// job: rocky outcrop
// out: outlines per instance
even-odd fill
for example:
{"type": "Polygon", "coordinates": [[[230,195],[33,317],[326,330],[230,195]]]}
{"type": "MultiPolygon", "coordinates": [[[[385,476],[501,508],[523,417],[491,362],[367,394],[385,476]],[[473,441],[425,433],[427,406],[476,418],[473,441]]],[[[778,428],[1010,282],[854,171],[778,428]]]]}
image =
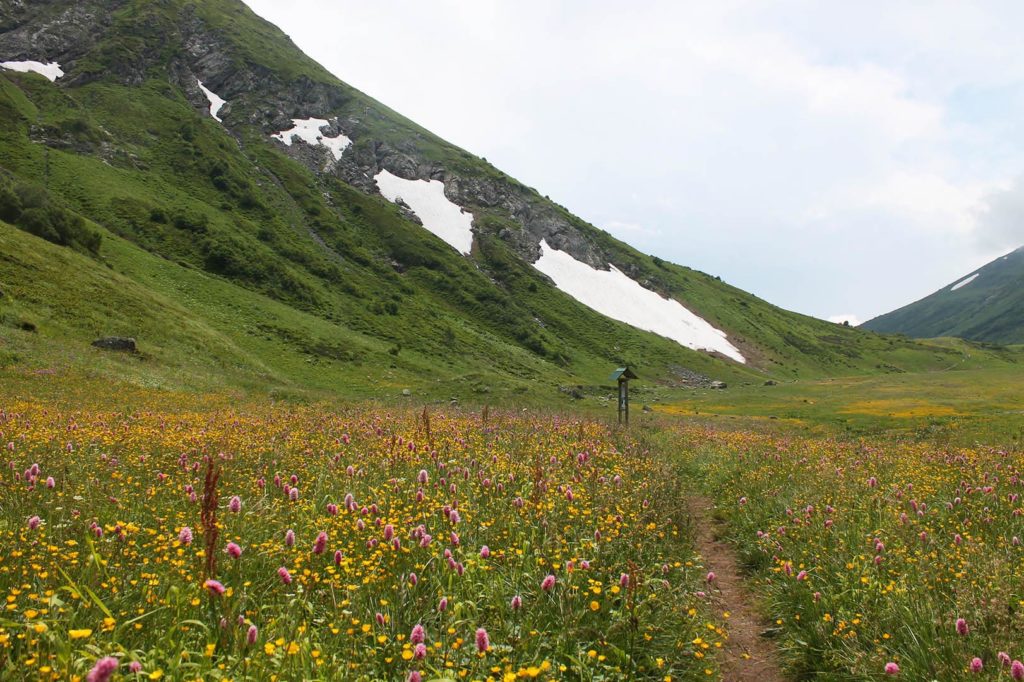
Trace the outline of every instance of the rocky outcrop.
{"type": "Polygon", "coordinates": [[[104,350],[133,353],[138,353],[136,342],[134,338],[126,337],[103,337],[93,341],[91,345],[97,348],[104,350]]]}

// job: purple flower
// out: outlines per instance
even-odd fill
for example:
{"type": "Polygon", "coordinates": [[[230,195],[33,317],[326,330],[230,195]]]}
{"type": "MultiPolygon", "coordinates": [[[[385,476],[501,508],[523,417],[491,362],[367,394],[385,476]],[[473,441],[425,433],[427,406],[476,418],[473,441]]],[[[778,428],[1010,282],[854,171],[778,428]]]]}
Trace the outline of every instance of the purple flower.
{"type": "Polygon", "coordinates": [[[257,626],[253,624],[248,629],[246,637],[246,640],[249,645],[255,644],[258,638],[258,630],[257,626]]]}
{"type": "Polygon", "coordinates": [[[556,579],[553,574],[549,574],[541,581],[541,589],[546,592],[551,591],[555,585],[556,579]]]}
{"type": "Polygon", "coordinates": [[[295,533],[292,529],[288,529],[285,534],[285,543],[287,547],[293,547],[295,543],[296,539],[295,533]]]}
{"type": "Polygon", "coordinates": [[[899,666],[894,662],[889,662],[885,664],[884,669],[885,674],[894,676],[899,674],[900,670],[899,666]]]}
{"type": "Polygon", "coordinates": [[[32,516],[28,521],[28,528],[33,531],[37,529],[41,524],[41,520],[39,516],[32,516]]]}
{"type": "Polygon", "coordinates": [[[979,657],[974,657],[970,663],[969,668],[972,673],[980,673],[983,669],[983,660],[979,657]]]}
{"type": "Polygon", "coordinates": [[[99,659],[86,677],[87,682],[108,682],[116,671],[119,665],[118,659],[109,656],[99,659]]]}
{"type": "Polygon", "coordinates": [[[313,553],[318,555],[321,554],[325,551],[328,538],[326,532],[320,532],[317,537],[315,541],[313,549],[313,553]]]}
{"type": "Polygon", "coordinates": [[[283,584],[288,585],[292,583],[292,577],[287,568],[283,566],[276,570],[283,584]]]}
{"type": "Polygon", "coordinates": [[[425,642],[425,637],[426,635],[424,627],[418,623],[412,629],[409,640],[413,644],[421,644],[425,642]]]}
{"type": "Polygon", "coordinates": [[[182,545],[186,545],[190,544],[193,540],[193,533],[190,527],[186,526],[187,527],[183,527],[179,533],[178,540],[182,545]]]}
{"type": "Polygon", "coordinates": [[[214,579],[209,579],[205,581],[204,585],[210,592],[212,594],[219,596],[223,595],[226,591],[225,586],[220,582],[214,579]]]}
{"type": "Polygon", "coordinates": [[[962,636],[965,636],[969,634],[969,628],[967,623],[964,618],[957,618],[955,625],[955,629],[958,634],[962,636]]]}
{"type": "Polygon", "coordinates": [[[487,651],[490,646],[489,636],[485,628],[480,627],[476,631],[475,637],[477,650],[482,653],[487,651]]]}
{"type": "Polygon", "coordinates": [[[242,505],[240,497],[236,495],[231,498],[229,504],[229,510],[234,513],[237,513],[241,511],[241,507],[242,505]]]}
{"type": "Polygon", "coordinates": [[[238,559],[242,553],[242,548],[234,542],[229,542],[225,548],[225,552],[234,559],[238,559]]]}

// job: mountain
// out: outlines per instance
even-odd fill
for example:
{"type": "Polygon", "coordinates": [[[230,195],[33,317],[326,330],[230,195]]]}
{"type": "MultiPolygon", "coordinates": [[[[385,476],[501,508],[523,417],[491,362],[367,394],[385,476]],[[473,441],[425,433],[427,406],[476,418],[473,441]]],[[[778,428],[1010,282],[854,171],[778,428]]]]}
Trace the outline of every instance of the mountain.
{"type": "Polygon", "coordinates": [[[863,323],[862,328],[884,333],[901,333],[911,337],[930,338],[949,336],[978,341],[1006,344],[1024,344],[1024,246],[993,261],[918,301],[863,323]]]}
{"type": "Polygon", "coordinates": [[[650,382],[743,380],[943,367],[963,354],[960,348],[876,336],[780,309],[706,274],[640,253],[467,151],[452,145],[344,83],[301,52],[283,33],[236,0],[7,0],[0,7],[0,364],[35,369],[76,367],[176,386],[233,385],[330,390],[370,396],[393,394],[408,386],[435,395],[499,392],[510,395],[560,386],[602,384],[613,367],[630,363],[650,382]],[[90,347],[91,340],[112,335],[136,337],[140,353],[124,358],[90,347]]]}

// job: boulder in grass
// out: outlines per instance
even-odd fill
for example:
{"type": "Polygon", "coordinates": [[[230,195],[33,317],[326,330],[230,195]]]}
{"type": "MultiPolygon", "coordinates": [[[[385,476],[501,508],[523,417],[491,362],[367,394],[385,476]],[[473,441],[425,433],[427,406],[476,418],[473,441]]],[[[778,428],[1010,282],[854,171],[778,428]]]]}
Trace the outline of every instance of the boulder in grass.
{"type": "Polygon", "coordinates": [[[136,339],[129,337],[103,337],[93,341],[91,345],[104,350],[133,353],[137,353],[136,339]]]}
{"type": "Polygon", "coordinates": [[[713,381],[708,385],[712,389],[727,389],[727,383],[722,381],[713,381]]]}

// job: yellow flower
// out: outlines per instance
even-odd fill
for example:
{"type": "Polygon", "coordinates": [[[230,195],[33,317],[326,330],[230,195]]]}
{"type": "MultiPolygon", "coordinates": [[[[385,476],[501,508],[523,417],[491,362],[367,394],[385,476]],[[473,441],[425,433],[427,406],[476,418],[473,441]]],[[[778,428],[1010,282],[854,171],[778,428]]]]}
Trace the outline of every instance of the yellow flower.
{"type": "Polygon", "coordinates": [[[69,631],[69,635],[71,639],[75,640],[89,637],[92,633],[92,629],[73,629],[69,631]]]}

